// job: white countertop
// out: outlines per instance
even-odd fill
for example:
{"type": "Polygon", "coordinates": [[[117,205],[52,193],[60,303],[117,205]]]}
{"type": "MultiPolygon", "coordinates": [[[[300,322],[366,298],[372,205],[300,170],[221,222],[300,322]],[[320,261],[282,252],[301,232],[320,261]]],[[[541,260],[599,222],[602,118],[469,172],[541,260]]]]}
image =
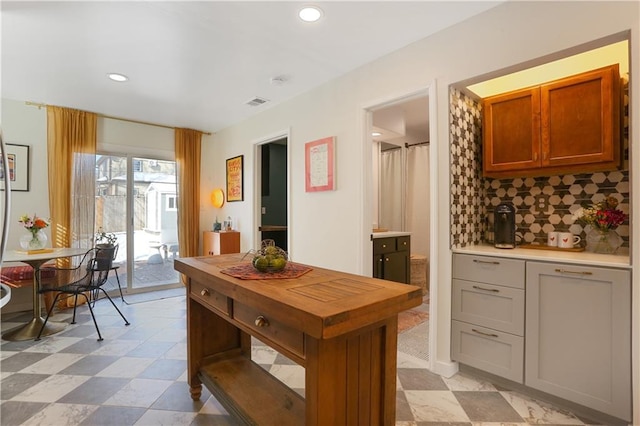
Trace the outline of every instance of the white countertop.
{"type": "Polygon", "coordinates": [[[598,254],[586,251],[580,252],[552,250],[530,249],[516,247],[515,249],[498,249],[491,245],[477,245],[461,248],[456,248],[452,249],[453,253],[483,255],[528,260],[561,262],[566,263],[589,266],[596,266],[613,267],[629,269],[631,268],[628,250],[619,250],[620,253],[614,254],[598,254]]]}
{"type": "Polygon", "coordinates": [[[394,231],[386,231],[382,232],[374,232],[370,235],[372,239],[383,238],[391,237],[406,236],[410,236],[411,234],[410,232],[394,231]]]}

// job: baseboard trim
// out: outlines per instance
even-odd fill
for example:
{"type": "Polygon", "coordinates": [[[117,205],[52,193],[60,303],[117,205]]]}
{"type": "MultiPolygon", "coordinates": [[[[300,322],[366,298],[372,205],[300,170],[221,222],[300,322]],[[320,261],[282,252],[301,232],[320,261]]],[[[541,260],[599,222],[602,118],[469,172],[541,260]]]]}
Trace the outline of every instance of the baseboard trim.
{"type": "Polygon", "coordinates": [[[432,364],[432,372],[437,374],[446,378],[450,378],[458,372],[459,368],[458,363],[453,361],[445,362],[436,360],[432,364]]]}

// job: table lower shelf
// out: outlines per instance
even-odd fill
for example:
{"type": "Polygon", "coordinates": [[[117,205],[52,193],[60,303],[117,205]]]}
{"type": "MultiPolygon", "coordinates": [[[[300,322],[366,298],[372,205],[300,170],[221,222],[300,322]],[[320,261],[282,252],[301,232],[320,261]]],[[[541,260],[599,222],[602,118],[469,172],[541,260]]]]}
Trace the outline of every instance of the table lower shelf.
{"type": "Polygon", "coordinates": [[[231,357],[212,362],[201,367],[199,374],[200,379],[207,388],[230,413],[248,425],[273,426],[297,426],[305,424],[305,402],[304,398],[281,382],[250,359],[241,355],[231,357]]]}

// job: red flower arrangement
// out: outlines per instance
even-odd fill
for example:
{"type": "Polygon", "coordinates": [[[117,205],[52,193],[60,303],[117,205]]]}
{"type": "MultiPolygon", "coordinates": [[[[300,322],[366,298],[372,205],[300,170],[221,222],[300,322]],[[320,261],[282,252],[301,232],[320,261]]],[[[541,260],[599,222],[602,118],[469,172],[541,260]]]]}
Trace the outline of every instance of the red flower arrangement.
{"type": "Polygon", "coordinates": [[[593,207],[583,208],[576,213],[577,220],[585,224],[591,225],[594,228],[602,231],[606,231],[615,229],[627,220],[628,215],[617,209],[618,203],[617,199],[611,196],[609,196],[602,201],[591,206],[593,207]]]}

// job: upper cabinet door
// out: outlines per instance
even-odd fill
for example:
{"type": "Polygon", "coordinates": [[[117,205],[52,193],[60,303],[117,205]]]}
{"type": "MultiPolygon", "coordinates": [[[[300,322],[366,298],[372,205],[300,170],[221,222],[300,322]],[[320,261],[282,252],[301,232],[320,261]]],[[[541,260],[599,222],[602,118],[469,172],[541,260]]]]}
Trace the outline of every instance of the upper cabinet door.
{"type": "Polygon", "coordinates": [[[615,169],[620,163],[620,90],[618,64],[557,81],[541,86],[542,160],[542,167],[551,167],[569,165],[587,165],[584,171],[615,169]]]}
{"type": "Polygon", "coordinates": [[[540,91],[537,87],[507,93],[487,98],[483,102],[484,119],[483,124],[484,139],[483,160],[483,169],[486,175],[497,172],[537,168],[541,166],[540,157],[540,91]]]}

